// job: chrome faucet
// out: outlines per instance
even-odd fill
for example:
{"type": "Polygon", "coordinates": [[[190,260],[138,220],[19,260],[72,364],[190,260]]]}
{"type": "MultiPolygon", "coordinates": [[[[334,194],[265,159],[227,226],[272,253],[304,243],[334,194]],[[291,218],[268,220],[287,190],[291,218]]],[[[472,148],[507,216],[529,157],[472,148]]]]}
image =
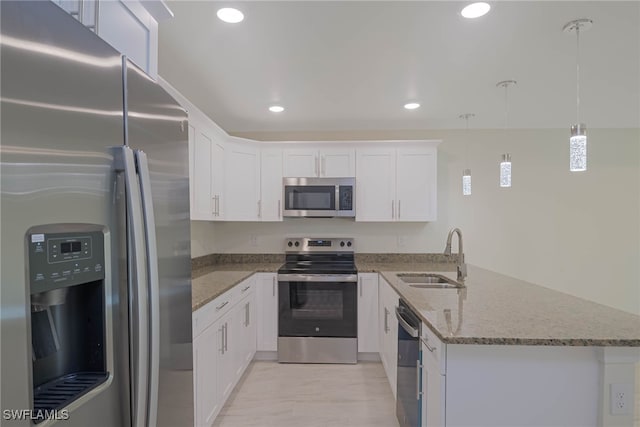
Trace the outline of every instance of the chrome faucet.
{"type": "Polygon", "coordinates": [[[467,275],[467,267],[464,261],[463,244],[463,239],[461,230],[458,228],[454,228],[449,231],[447,239],[446,246],[444,252],[445,255],[452,255],[451,250],[453,233],[457,233],[458,237],[458,242],[457,271],[457,278],[459,281],[465,279],[467,275]]]}

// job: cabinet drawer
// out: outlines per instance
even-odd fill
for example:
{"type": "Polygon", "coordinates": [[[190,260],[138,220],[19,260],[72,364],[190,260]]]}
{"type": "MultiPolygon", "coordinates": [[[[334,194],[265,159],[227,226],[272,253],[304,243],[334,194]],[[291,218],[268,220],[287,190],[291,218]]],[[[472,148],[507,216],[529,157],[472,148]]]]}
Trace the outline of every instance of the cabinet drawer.
{"type": "Polygon", "coordinates": [[[421,340],[423,345],[423,349],[426,348],[423,355],[423,359],[428,358],[433,359],[439,368],[440,374],[444,375],[446,372],[446,347],[439,339],[429,328],[426,324],[422,323],[422,329],[421,340]]]}
{"type": "Polygon", "coordinates": [[[242,299],[251,294],[251,292],[255,291],[255,275],[238,284],[235,288],[237,293],[238,300],[242,299]]]}
{"type": "Polygon", "coordinates": [[[240,290],[239,286],[235,286],[235,287],[227,291],[196,311],[193,315],[193,324],[192,329],[194,338],[201,334],[204,330],[222,316],[229,311],[236,301],[240,290]]]}

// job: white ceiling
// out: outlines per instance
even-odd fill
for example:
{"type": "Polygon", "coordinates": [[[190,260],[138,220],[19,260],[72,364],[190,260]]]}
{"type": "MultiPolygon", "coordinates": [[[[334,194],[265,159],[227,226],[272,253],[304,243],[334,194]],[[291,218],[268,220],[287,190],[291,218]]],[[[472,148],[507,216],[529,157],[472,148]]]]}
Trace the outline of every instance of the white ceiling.
{"type": "Polygon", "coordinates": [[[160,24],[159,49],[159,73],[228,132],[263,131],[371,130],[464,128],[465,122],[457,116],[470,111],[476,114],[469,128],[502,128],[505,121],[504,89],[495,88],[498,81],[512,79],[519,83],[509,89],[509,128],[566,128],[576,121],[576,36],[561,31],[566,22],[580,18],[592,18],[594,27],[580,34],[581,119],[589,128],[614,127],[640,127],[640,2],[579,1],[491,2],[491,13],[474,21],[462,18],[458,12],[466,2],[448,1],[318,1],[250,2],[168,1],[176,17],[160,24]],[[231,5],[243,11],[246,20],[238,24],[222,23],[215,15],[218,8],[231,5]],[[402,107],[407,101],[419,101],[423,107],[409,112],[402,107]],[[275,102],[287,108],[284,113],[274,114],[266,109],[275,102]]]}

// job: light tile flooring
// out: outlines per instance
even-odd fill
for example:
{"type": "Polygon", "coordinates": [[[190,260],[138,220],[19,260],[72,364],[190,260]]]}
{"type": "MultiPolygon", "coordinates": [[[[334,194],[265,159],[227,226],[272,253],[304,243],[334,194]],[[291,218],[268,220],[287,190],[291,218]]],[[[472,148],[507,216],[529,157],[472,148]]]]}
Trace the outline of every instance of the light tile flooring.
{"type": "Polygon", "coordinates": [[[387,379],[381,363],[369,362],[361,362],[356,365],[282,364],[271,362],[258,361],[252,363],[216,419],[213,427],[250,427],[254,426],[275,427],[398,427],[395,415],[395,402],[387,379]]]}

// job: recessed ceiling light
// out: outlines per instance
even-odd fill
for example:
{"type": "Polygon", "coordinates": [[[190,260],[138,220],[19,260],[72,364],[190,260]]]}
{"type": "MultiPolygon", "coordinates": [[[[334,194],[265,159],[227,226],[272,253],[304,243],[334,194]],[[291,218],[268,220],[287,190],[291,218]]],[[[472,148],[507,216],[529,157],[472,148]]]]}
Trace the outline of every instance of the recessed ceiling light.
{"type": "Polygon", "coordinates": [[[222,8],[217,11],[218,18],[225,22],[230,23],[237,23],[241,22],[244,18],[243,13],[237,9],[233,8],[222,8]]]}
{"type": "Polygon", "coordinates": [[[462,9],[461,14],[463,17],[471,19],[480,17],[484,15],[489,12],[490,8],[491,8],[489,4],[484,2],[477,2],[468,5],[462,9]]]}
{"type": "Polygon", "coordinates": [[[416,109],[420,107],[420,104],[418,103],[408,103],[404,105],[404,108],[410,110],[416,109]]]}
{"type": "Polygon", "coordinates": [[[279,113],[284,111],[284,107],[276,105],[274,105],[269,107],[269,111],[276,113],[279,113]]]}

